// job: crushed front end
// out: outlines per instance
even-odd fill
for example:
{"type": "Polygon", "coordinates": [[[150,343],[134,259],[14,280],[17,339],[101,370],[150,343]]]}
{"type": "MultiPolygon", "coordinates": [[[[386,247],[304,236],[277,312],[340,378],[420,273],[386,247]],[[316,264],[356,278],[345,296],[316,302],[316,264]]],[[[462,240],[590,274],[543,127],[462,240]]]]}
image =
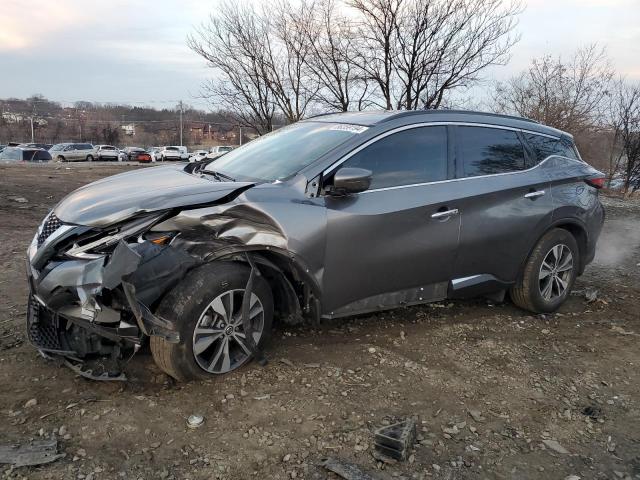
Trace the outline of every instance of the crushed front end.
{"type": "Polygon", "coordinates": [[[147,336],[156,335],[173,342],[179,342],[179,336],[173,323],[152,314],[152,308],[166,290],[176,283],[196,261],[186,253],[171,246],[172,233],[148,233],[148,229],[163,218],[162,213],[140,215],[109,228],[95,228],[62,223],[52,211],[44,220],[28,249],[27,272],[30,289],[28,305],[28,338],[44,356],[59,359],[82,375],[99,380],[123,379],[122,369],[127,360],[137,351],[147,336]]]}

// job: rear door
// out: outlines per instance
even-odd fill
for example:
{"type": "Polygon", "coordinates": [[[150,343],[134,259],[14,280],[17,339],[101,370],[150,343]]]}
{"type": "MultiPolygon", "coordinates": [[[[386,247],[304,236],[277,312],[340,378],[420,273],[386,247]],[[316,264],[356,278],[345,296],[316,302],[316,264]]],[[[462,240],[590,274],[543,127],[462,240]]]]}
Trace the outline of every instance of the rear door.
{"type": "Polygon", "coordinates": [[[323,277],[323,315],[337,316],[444,298],[452,270],[458,239],[460,220],[446,180],[454,173],[449,163],[447,126],[424,126],[405,129],[386,135],[352,154],[340,167],[357,167],[371,170],[373,174],[370,189],[362,193],[345,197],[324,197],[328,220],[325,271],[323,277]]]}
{"type": "Polygon", "coordinates": [[[74,161],[77,161],[81,159],[82,152],[80,149],[81,145],[79,144],[74,144],[70,145],[71,148],[68,153],[67,158],[74,161]]]}
{"type": "Polygon", "coordinates": [[[514,129],[467,126],[455,126],[454,131],[456,150],[456,188],[459,208],[462,218],[460,243],[453,274],[453,284],[454,290],[459,282],[472,283],[474,277],[484,282],[494,276],[498,281],[510,282],[514,280],[531,247],[551,223],[553,205],[549,181],[541,168],[535,168],[525,149],[521,133],[514,129]]]}

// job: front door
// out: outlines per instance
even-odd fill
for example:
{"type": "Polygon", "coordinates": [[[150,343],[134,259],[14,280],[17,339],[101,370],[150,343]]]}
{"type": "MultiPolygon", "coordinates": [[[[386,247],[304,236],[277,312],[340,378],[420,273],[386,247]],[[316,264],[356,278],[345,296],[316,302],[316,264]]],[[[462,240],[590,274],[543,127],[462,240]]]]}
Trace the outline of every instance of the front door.
{"type": "Polygon", "coordinates": [[[430,126],[406,129],[387,135],[353,154],[339,167],[357,167],[371,170],[373,174],[370,190],[345,197],[325,197],[328,218],[326,259],[323,280],[323,316],[337,316],[376,310],[403,304],[424,302],[445,297],[447,283],[450,277],[458,241],[460,218],[456,210],[456,203],[445,180],[452,174],[448,159],[447,126],[430,126]]]}

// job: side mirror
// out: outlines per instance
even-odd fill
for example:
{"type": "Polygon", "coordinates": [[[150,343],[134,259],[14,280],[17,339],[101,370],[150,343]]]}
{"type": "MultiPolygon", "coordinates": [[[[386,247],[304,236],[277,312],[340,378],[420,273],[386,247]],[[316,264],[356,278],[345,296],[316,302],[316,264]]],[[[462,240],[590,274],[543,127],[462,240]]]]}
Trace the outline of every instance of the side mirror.
{"type": "Polygon", "coordinates": [[[335,195],[341,195],[352,194],[366,191],[370,186],[372,178],[372,171],[360,168],[343,167],[337,171],[334,176],[333,188],[331,189],[331,193],[335,195]]]}

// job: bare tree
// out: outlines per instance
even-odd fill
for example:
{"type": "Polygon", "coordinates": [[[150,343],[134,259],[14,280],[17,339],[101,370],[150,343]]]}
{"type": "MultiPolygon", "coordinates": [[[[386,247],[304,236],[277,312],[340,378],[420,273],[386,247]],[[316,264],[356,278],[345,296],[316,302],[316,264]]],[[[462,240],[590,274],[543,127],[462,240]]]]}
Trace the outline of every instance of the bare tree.
{"type": "Polygon", "coordinates": [[[579,49],[568,62],[548,55],[533,60],[529,69],[504,83],[498,84],[494,94],[495,107],[498,111],[517,114],[575,134],[591,129],[600,122],[609,92],[613,72],[604,50],[593,44],[579,49]]]}
{"type": "Polygon", "coordinates": [[[311,4],[305,1],[293,3],[287,0],[280,0],[278,3],[258,6],[230,1],[222,4],[220,9],[188,39],[189,47],[208,61],[208,65],[217,71],[221,78],[206,83],[202,96],[212,98],[221,107],[232,112],[241,124],[253,128],[261,134],[272,130],[274,117],[280,113],[288,122],[296,121],[304,116],[317,91],[317,83],[314,78],[310,78],[305,67],[310,50],[309,25],[313,20],[311,4]]]}
{"type": "Polygon", "coordinates": [[[610,114],[610,127],[613,132],[613,145],[611,157],[610,177],[617,173],[621,173],[624,181],[623,190],[626,194],[640,189],[640,84],[630,84],[621,79],[615,83],[613,91],[610,114]]]}
{"type": "Polygon", "coordinates": [[[360,40],[355,29],[353,20],[339,13],[340,5],[336,0],[319,0],[310,4],[313,14],[311,21],[299,25],[304,26],[309,49],[305,64],[308,71],[308,76],[314,78],[318,88],[316,93],[315,100],[321,108],[340,111],[361,110],[370,105],[367,101],[370,89],[355,61],[355,54],[359,51],[358,44],[360,40]]]}
{"type": "Polygon", "coordinates": [[[480,74],[487,66],[507,63],[509,50],[519,40],[513,33],[522,6],[515,0],[506,4],[501,0],[346,0],[360,16],[359,28],[364,42],[358,56],[358,64],[364,73],[365,78],[376,84],[380,99],[379,105],[388,109],[438,108],[442,103],[446,94],[457,88],[468,86],[480,80],[480,74]]]}
{"type": "Polygon", "coordinates": [[[188,39],[188,46],[206,60],[208,65],[220,74],[222,78],[208,81],[203,87],[203,96],[214,100],[220,108],[230,111],[242,125],[254,128],[262,134],[272,130],[275,107],[266,73],[268,67],[263,51],[264,42],[270,42],[270,36],[268,31],[256,15],[254,9],[231,3],[223,3],[216,15],[211,15],[208,23],[201,26],[188,39]]]}

